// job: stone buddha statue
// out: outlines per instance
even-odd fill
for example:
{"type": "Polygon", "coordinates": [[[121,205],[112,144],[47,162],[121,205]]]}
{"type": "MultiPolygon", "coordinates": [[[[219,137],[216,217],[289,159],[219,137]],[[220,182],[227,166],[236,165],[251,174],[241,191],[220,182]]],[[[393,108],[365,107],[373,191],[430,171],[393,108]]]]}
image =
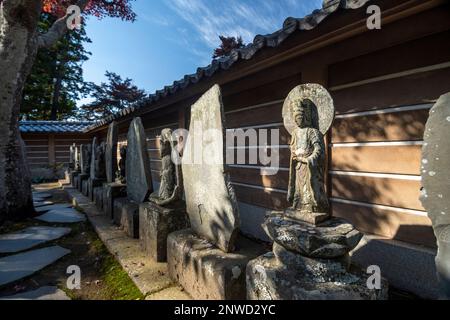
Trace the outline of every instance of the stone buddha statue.
{"type": "Polygon", "coordinates": [[[319,130],[318,125],[317,108],[313,102],[309,99],[296,99],[290,101],[290,108],[292,112],[292,117],[296,126],[291,133],[292,134],[290,148],[291,154],[289,183],[287,200],[292,206],[286,210],[286,215],[291,218],[298,219],[311,223],[316,224],[326,220],[329,216],[329,207],[328,198],[324,186],[325,160],[325,149],[323,135],[319,130]]]}
{"type": "Polygon", "coordinates": [[[168,206],[182,199],[182,189],[181,166],[175,164],[172,159],[172,152],[176,152],[176,146],[177,142],[173,140],[172,133],[172,129],[166,128],[161,131],[160,140],[160,159],[161,157],[160,183],[159,192],[156,192],[150,195],[150,201],[162,206],[168,206]]]}

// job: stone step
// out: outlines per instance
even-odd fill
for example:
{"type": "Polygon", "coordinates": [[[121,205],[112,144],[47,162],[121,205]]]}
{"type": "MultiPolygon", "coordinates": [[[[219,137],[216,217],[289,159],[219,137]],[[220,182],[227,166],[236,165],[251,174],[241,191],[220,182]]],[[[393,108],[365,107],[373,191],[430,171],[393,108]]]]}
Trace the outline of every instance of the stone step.
{"type": "Polygon", "coordinates": [[[52,210],[56,210],[68,208],[72,207],[72,205],[68,203],[62,203],[58,204],[54,204],[45,206],[43,206],[36,208],[35,209],[36,212],[41,213],[52,210]]]}
{"type": "Polygon", "coordinates": [[[73,208],[64,208],[66,209],[61,209],[53,210],[49,211],[42,215],[35,218],[35,219],[46,222],[51,223],[75,223],[82,222],[86,220],[86,217],[73,208]]]}
{"type": "Polygon", "coordinates": [[[53,286],[45,286],[34,290],[20,293],[10,296],[0,297],[0,300],[60,300],[58,301],[65,300],[71,300],[66,294],[65,292],[53,286]]]}
{"type": "Polygon", "coordinates": [[[51,246],[53,247],[48,247],[14,255],[5,257],[0,259],[0,286],[5,285],[29,276],[42,269],[50,265],[71,252],[70,250],[57,246],[51,246]]]}
{"type": "Polygon", "coordinates": [[[71,232],[71,228],[63,228],[51,227],[40,226],[36,227],[31,227],[12,233],[0,235],[0,253],[14,253],[26,250],[41,244],[54,240],[58,239],[71,232]]]}

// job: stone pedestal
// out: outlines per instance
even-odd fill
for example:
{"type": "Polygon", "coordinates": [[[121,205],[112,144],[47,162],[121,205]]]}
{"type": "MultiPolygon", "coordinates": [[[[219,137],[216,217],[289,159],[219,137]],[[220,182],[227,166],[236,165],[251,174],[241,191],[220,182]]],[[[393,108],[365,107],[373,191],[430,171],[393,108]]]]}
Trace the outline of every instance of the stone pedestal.
{"type": "Polygon", "coordinates": [[[80,172],[75,171],[71,171],[70,174],[70,181],[71,185],[75,188],[77,188],[76,179],[80,173],[80,172]]]}
{"type": "Polygon", "coordinates": [[[367,288],[367,279],[369,275],[357,270],[348,269],[349,258],[345,257],[338,259],[313,259],[289,251],[274,243],[274,252],[270,252],[253,260],[248,264],[246,273],[247,281],[247,299],[254,300],[376,300],[387,299],[388,284],[383,278],[380,290],[371,290],[367,288]]]}
{"type": "Polygon", "coordinates": [[[169,273],[172,279],[179,282],[190,295],[195,299],[222,300],[228,300],[245,299],[246,293],[245,270],[248,262],[264,252],[264,248],[260,244],[239,236],[236,243],[236,250],[232,253],[225,253],[213,245],[208,241],[200,238],[190,229],[186,229],[169,234],[167,241],[167,256],[169,273]]]}
{"type": "Polygon", "coordinates": [[[345,220],[336,218],[331,218],[316,225],[304,221],[292,220],[279,212],[275,212],[267,217],[263,225],[264,230],[274,242],[273,251],[259,257],[248,264],[247,269],[247,299],[276,300],[339,300],[343,299],[362,300],[387,299],[388,284],[383,278],[380,289],[368,289],[367,282],[369,275],[355,268],[351,269],[351,262],[349,256],[349,252],[356,247],[362,237],[361,233],[345,220]]]}
{"type": "Polygon", "coordinates": [[[153,260],[157,262],[167,262],[167,238],[170,233],[189,227],[189,220],[186,211],[185,204],[181,202],[171,208],[160,207],[152,202],[147,202],[139,205],[139,234],[142,246],[146,254],[153,260]]]}
{"type": "Polygon", "coordinates": [[[94,187],[93,194],[94,202],[97,208],[101,211],[103,210],[103,186],[98,186],[100,187],[94,187]]]}
{"type": "Polygon", "coordinates": [[[94,195],[94,188],[98,187],[102,187],[102,186],[105,181],[106,180],[99,179],[95,179],[89,178],[88,181],[88,196],[92,202],[93,201],[95,200],[94,195]]]}
{"type": "Polygon", "coordinates": [[[89,195],[89,189],[88,185],[89,175],[83,175],[85,174],[81,175],[80,176],[80,190],[84,196],[88,197],[89,195]]]}
{"type": "Polygon", "coordinates": [[[113,210],[114,205],[114,201],[116,198],[125,197],[126,195],[126,185],[118,183],[105,183],[103,186],[103,211],[107,217],[111,219],[112,220],[114,219],[113,210]]]}
{"type": "Polygon", "coordinates": [[[117,225],[123,229],[129,237],[139,239],[139,204],[130,201],[126,198],[118,198],[114,200],[114,211],[113,213],[114,217],[113,222],[117,225]]]}

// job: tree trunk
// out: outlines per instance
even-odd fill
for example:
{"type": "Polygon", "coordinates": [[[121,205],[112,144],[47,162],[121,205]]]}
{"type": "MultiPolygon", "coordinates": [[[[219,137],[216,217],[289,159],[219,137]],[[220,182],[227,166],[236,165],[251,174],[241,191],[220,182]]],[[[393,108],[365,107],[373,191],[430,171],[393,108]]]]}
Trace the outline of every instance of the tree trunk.
{"type": "Polygon", "coordinates": [[[37,52],[37,33],[36,29],[43,2],[39,0],[3,0],[0,5],[0,138],[0,224],[6,220],[16,220],[31,216],[34,212],[31,189],[31,180],[27,163],[24,145],[20,136],[18,120],[23,88],[26,78],[30,71],[37,52]]]}
{"type": "Polygon", "coordinates": [[[60,94],[62,86],[62,79],[63,77],[60,66],[57,66],[56,71],[56,78],[54,84],[53,92],[52,97],[52,104],[51,111],[50,120],[54,121],[57,120],[59,102],[60,98],[60,94]]]}

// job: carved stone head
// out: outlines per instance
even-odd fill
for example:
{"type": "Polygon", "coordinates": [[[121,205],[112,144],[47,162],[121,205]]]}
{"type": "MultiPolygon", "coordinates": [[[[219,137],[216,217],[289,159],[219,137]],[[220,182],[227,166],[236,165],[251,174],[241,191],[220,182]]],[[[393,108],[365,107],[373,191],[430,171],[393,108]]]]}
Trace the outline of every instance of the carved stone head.
{"type": "Polygon", "coordinates": [[[294,100],[291,102],[292,106],[291,106],[293,113],[294,119],[297,126],[301,128],[312,127],[313,125],[313,111],[315,107],[314,103],[309,99],[304,99],[302,100],[294,100]]]}

